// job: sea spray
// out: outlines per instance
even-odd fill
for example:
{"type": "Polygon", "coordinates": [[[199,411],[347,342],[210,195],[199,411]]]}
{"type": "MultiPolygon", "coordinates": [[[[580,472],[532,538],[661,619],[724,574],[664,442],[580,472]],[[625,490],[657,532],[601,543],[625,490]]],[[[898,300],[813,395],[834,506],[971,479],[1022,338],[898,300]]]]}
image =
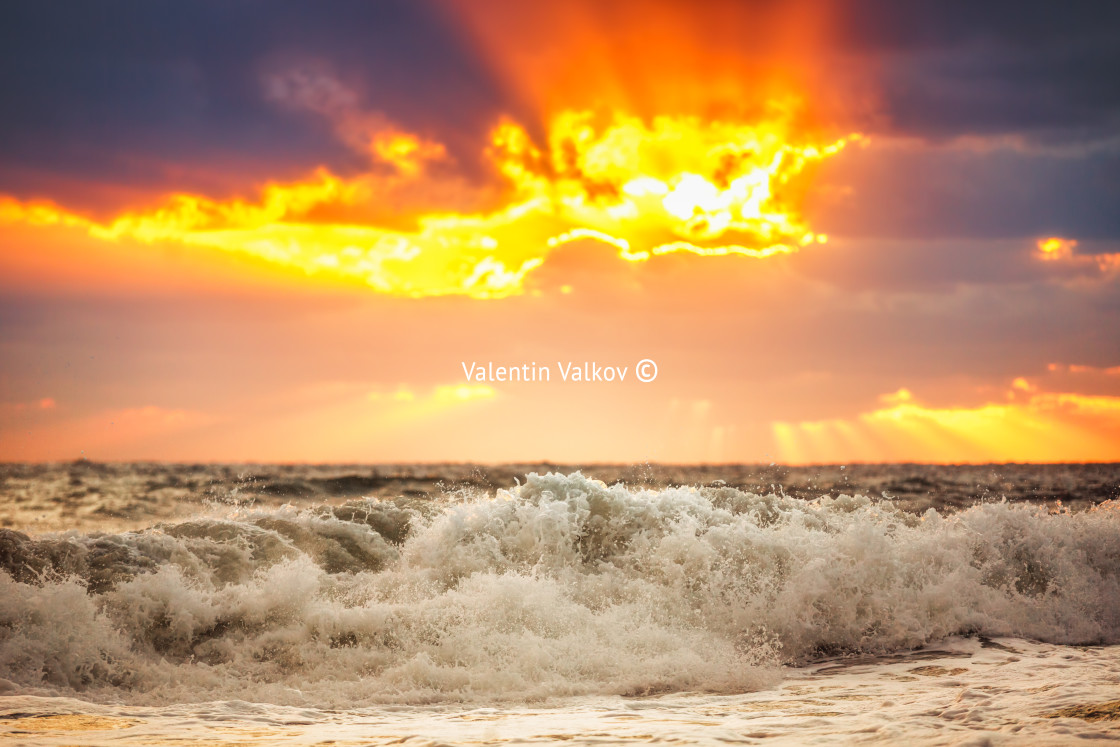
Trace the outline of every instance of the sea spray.
{"type": "Polygon", "coordinates": [[[243,510],[119,534],[59,534],[35,538],[5,530],[0,539],[0,673],[19,692],[145,703],[235,699],[322,706],[457,701],[535,700],[579,694],[618,694],[689,690],[729,692],[760,688],[776,680],[775,666],[850,652],[881,653],[914,647],[954,634],[1014,635],[1061,643],[1117,642],[1120,637],[1120,512],[1110,503],[1092,511],[1051,513],[1027,504],[985,503],[951,515],[904,513],[887,501],[854,496],[810,500],[724,488],[633,490],[575,475],[530,475],[523,486],[458,501],[351,501],[335,508],[243,510]]]}

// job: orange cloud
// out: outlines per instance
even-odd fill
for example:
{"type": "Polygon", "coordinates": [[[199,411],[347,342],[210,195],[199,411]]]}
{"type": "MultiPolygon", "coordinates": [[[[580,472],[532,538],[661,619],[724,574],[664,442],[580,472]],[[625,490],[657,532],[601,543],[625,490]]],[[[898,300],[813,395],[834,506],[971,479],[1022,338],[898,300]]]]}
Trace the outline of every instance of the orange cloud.
{"type": "Polygon", "coordinates": [[[1052,363],[1048,365],[1048,371],[1053,372],[1060,372],[1065,371],[1076,374],[1090,373],[1095,374],[1102,374],[1106,376],[1120,376],[1120,366],[1104,367],[1099,367],[1076,364],[1072,364],[1066,365],[1058,363],[1052,363]]]}
{"type": "Polygon", "coordinates": [[[57,403],[55,399],[51,397],[44,397],[32,402],[0,402],[0,413],[11,414],[24,413],[36,410],[42,411],[56,409],[57,403]]]}
{"type": "Polygon", "coordinates": [[[175,193],[153,208],[126,212],[102,223],[50,202],[23,202],[0,195],[0,223],[76,228],[101,241],[167,242],[250,255],[305,274],[356,281],[384,293],[416,297],[456,294],[483,299],[521,294],[526,275],[541,265],[554,248],[581,239],[608,245],[627,261],[642,261],[659,254],[686,252],[706,256],[737,254],[758,258],[794,252],[827,239],[810,228],[799,213],[805,183],[801,176],[809,164],[835,154],[858,135],[818,145],[795,140],[782,111],[761,122],[704,121],[694,117],[658,117],[650,121],[624,115],[596,116],[587,112],[566,112],[553,119],[545,146],[534,143],[525,129],[509,121],[494,128],[486,154],[504,182],[505,203],[487,212],[405,205],[391,220],[369,216],[377,204],[428,191],[438,194],[438,181],[426,175],[424,165],[447,155],[441,145],[393,128],[375,115],[358,115],[345,91],[315,78],[283,89],[289,98],[329,113],[376,161],[393,164],[394,174],[371,172],[347,179],[321,168],[305,182],[265,184],[256,200],[217,200],[201,195],[175,193]],[[410,225],[400,225],[403,216],[414,215],[410,225]]]}
{"type": "Polygon", "coordinates": [[[1057,237],[1039,239],[1036,243],[1040,258],[1049,261],[1067,259],[1072,256],[1072,250],[1077,246],[1078,242],[1072,239],[1065,239],[1057,237]]]}
{"type": "Polygon", "coordinates": [[[404,175],[412,176],[419,174],[426,162],[443,160],[446,156],[446,150],[442,144],[422,139],[411,133],[397,132],[378,133],[373,139],[372,149],[376,158],[393,165],[404,175]]]}
{"type": "Polygon", "coordinates": [[[1083,462],[1120,460],[1120,397],[1062,392],[1044,392],[1024,378],[1016,378],[1007,396],[1009,401],[970,407],[929,407],[913,400],[912,396],[883,395],[884,407],[851,418],[771,424],[781,459],[790,463],[907,461],[951,463],[1006,462],[1083,462]]]}
{"type": "Polygon", "coordinates": [[[1036,242],[1037,251],[1035,256],[1040,260],[1086,270],[1093,270],[1102,275],[1109,275],[1120,270],[1120,253],[1112,252],[1084,253],[1074,254],[1074,249],[1078,248],[1079,242],[1074,239],[1055,237],[1039,238],[1036,242]]]}

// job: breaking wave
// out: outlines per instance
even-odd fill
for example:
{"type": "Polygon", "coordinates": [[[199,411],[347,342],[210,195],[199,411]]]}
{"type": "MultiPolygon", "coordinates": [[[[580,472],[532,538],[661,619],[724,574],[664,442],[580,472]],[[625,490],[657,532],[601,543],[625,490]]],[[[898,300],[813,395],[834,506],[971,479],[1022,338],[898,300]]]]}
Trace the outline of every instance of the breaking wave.
{"type": "Polygon", "coordinates": [[[573,474],[529,475],[526,484],[489,496],[450,496],[440,501],[362,500],[311,509],[244,510],[118,534],[55,534],[38,538],[0,529],[0,691],[143,703],[236,699],[323,706],[484,700],[531,700],[581,694],[639,694],[674,690],[743,691],[771,684],[779,666],[852,652],[879,653],[911,648],[954,634],[1012,635],[1059,643],[1120,643],[1120,510],[1111,502],[1086,512],[1051,512],[1024,504],[984,503],[950,515],[903,513],[887,501],[851,495],[812,500],[722,488],[627,489],[573,474]]]}

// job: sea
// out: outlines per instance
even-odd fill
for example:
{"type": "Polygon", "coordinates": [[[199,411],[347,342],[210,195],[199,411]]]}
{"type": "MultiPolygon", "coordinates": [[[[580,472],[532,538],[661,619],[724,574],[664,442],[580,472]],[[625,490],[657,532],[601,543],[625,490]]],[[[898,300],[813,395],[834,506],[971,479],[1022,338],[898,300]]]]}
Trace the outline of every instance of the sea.
{"type": "Polygon", "coordinates": [[[460,464],[328,465],[77,463],[0,465],[0,743],[7,745],[207,745],[804,744],[1023,745],[1120,743],[1120,465],[666,465],[460,464]]]}

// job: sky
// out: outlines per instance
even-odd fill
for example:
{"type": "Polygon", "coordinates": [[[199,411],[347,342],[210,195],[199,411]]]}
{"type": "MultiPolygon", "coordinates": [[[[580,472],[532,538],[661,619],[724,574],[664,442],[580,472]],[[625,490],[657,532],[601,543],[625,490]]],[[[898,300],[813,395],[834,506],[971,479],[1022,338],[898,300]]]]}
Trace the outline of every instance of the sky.
{"type": "Polygon", "coordinates": [[[1104,2],[675,1],[193,1],[9,2],[0,31],[0,461],[117,460],[330,462],[481,461],[780,463],[1120,461],[1120,76],[1120,5],[1104,2]],[[571,381],[583,365],[618,369],[614,381],[571,381]],[[500,367],[548,371],[548,381],[510,381],[500,367]]]}

